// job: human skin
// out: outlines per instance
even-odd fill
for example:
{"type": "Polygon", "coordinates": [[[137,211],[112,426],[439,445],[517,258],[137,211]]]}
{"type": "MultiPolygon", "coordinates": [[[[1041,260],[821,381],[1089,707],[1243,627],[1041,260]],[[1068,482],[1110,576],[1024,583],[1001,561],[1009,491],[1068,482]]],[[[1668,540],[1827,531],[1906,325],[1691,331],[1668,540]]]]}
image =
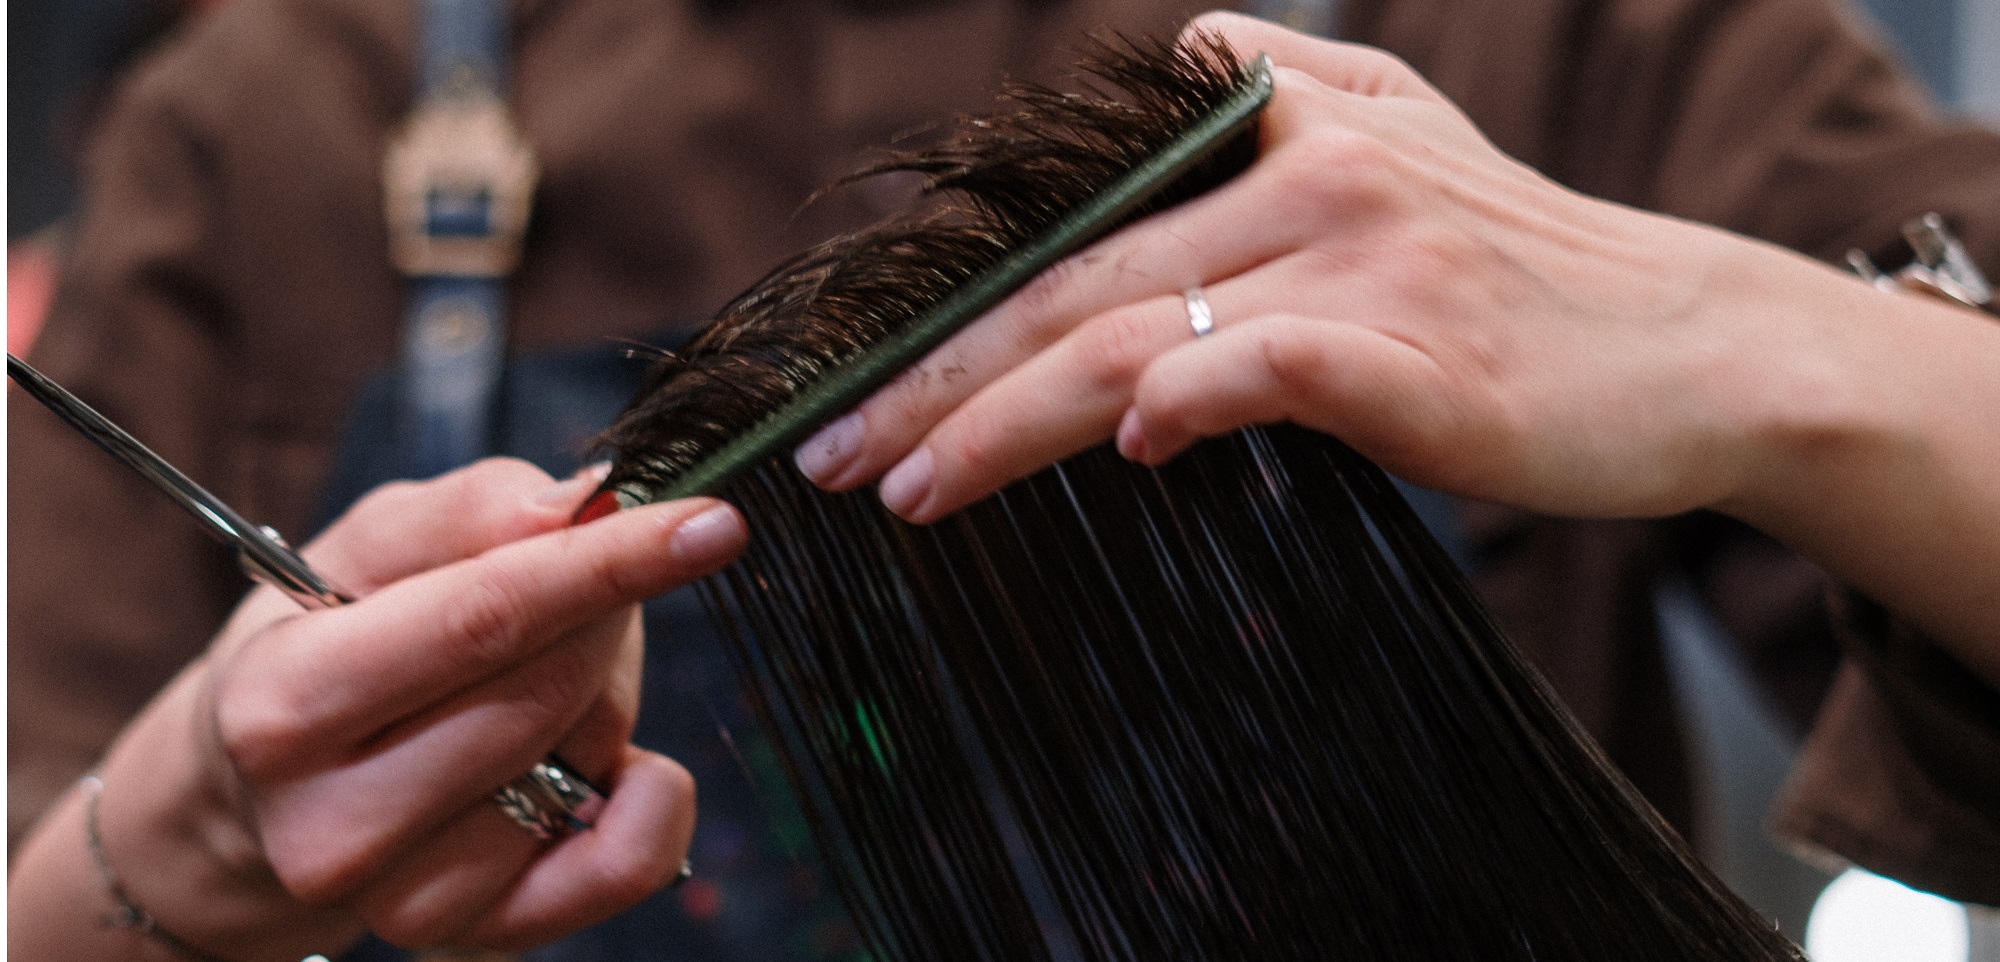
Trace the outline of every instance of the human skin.
{"type": "MultiPolygon", "coordinates": [[[[735,510],[707,498],[639,508],[572,529],[568,518],[599,478],[590,474],[559,484],[523,461],[489,460],[430,482],[393,484],[368,496],[303,553],[318,570],[360,600],[337,610],[305,612],[271,588],[252,592],[212,644],[124,732],[101,765],[100,835],[124,886],[169,932],[204,951],[243,962],[337,952],[369,929],[398,944],[510,947],[541,943],[624,910],[677,875],[695,816],[693,782],[675,762],[631,745],[642,643],[636,603],[719,568],[740,551],[746,532],[735,510]],[[609,794],[595,829],[547,844],[514,825],[491,801],[492,792],[552,750],[609,794]]],[[[9,877],[9,948],[20,958],[175,959],[159,940],[97,924],[113,907],[86,848],[82,790],[71,791],[22,846],[9,877]]]]}
{"type": "Polygon", "coordinates": [[[1218,33],[1238,51],[1267,51],[1278,68],[1255,165],[1213,193],[1131,226],[1058,265],[798,449],[799,467],[820,486],[842,491],[879,478],[884,504],[911,522],[929,523],[1043,466],[1111,438],[1128,458],[1158,465],[1196,440],[1250,424],[1291,421],[1338,436],[1394,473],[1428,487],[1553,515],[1649,518],[1709,507],[1759,526],[1916,622],[1992,683],[2000,678],[2000,452],[2000,329],[1987,316],[1920,296],[1888,295],[1814,261],[1734,234],[1577,195],[1497,152],[1450,103],[1393,57],[1367,48],[1319,40],[1236,14],[1208,14],[1189,27],[1218,33]],[[1199,284],[1215,313],[1215,333],[1193,337],[1182,292],[1199,284]]]}

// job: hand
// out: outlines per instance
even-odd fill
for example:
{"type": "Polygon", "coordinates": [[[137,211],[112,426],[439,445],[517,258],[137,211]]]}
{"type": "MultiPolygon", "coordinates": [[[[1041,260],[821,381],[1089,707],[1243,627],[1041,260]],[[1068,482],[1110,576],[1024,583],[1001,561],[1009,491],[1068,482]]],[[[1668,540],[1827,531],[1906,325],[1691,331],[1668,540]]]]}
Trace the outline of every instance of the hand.
{"type": "Polygon", "coordinates": [[[178,936],[217,954],[240,959],[332,951],[367,927],[397,944],[511,947],[543,942],[622,911],[675,877],[687,848],[694,816],[692,780],[678,764],[630,745],[642,644],[636,603],[719,568],[741,550],[745,528],[733,509],[706,498],[635,509],[574,529],[566,521],[597,479],[586,476],[560,485],[524,462],[488,461],[423,484],[395,484],[371,494],[304,552],[316,569],[361,600],[343,608],[306,614],[269,588],[251,594],[206,654],[130,727],[103,765],[102,832],[133,896],[178,936]],[[550,844],[531,837],[492,804],[492,793],[552,750],[608,793],[608,804],[593,829],[550,844]],[[182,898],[176,883],[211,881],[202,905],[182,898]]]}
{"type": "Polygon", "coordinates": [[[1363,47],[1316,40],[1237,14],[1208,14],[1190,28],[1219,32],[1238,52],[1267,51],[1278,68],[1254,166],[1214,192],[1130,226],[1051,269],[798,450],[798,466],[820,486],[842,491],[879,476],[883,502],[908,521],[929,522],[1062,458],[1113,437],[1126,457],[1159,464],[1198,438],[1283,419],[1338,436],[1387,469],[1418,484],[1552,515],[1648,518],[1708,506],[1756,524],[1914,621],[2000,685],[2000,622],[1991,613],[2000,571],[2000,440],[1984,413],[2000,408],[2000,330],[1988,318],[1916,296],[1888,296],[1826,266],[1747,238],[1577,195],[1498,153],[1451,104],[1393,57],[1363,47]],[[1200,285],[1213,311],[1215,332],[1195,338],[1182,292],[1200,285]]]}
{"type": "Polygon", "coordinates": [[[1339,436],[1391,470],[1422,484],[1555,513],[1654,516],[1722,500],[1742,487],[1749,442],[1716,413],[1740,401],[1715,394],[1746,379],[1718,370],[1783,356],[1818,331],[1776,331],[1745,323],[1744,307],[1761,310],[1832,273],[1772,247],[1576,195],[1498,153],[1450,104],[1395,58],[1366,48],[1311,39],[1247,17],[1217,13],[1192,25],[1221,34],[1238,52],[1268,51],[1279,66],[1256,165],[1214,193],[1128,228],[1059,265],[800,449],[798,463],[820,485],[843,490],[883,474],[882,499],[910,521],[929,522],[1063,457],[1115,436],[1127,457],[1158,464],[1197,439],[1253,423],[1290,420],[1339,436]],[[1181,292],[1199,284],[1214,310],[1215,334],[1194,339],[1181,292]]]}

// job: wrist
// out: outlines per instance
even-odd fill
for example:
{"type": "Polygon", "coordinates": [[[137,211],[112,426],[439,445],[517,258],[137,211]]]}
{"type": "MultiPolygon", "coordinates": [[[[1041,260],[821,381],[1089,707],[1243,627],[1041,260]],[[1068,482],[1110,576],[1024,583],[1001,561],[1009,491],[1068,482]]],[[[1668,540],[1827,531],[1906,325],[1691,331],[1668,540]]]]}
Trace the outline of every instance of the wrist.
{"type": "MultiPolygon", "coordinates": [[[[1789,318],[1774,326],[1785,333],[1757,345],[1766,377],[1750,377],[1736,483],[1713,507],[1759,527],[1823,566],[1835,578],[1895,610],[1994,684],[2000,684],[2000,627],[1991,618],[1991,598],[2000,597],[2000,572],[1990,561],[2000,553],[2000,438],[1989,415],[2000,408],[2000,326],[1987,314],[1919,294],[1887,292],[1808,262],[1791,279],[1769,285],[1773,294],[1793,300],[1789,318]]],[[[1764,312],[1783,309],[1766,301],[1764,312]]]]}
{"type": "Polygon", "coordinates": [[[1708,399],[1724,467],[1708,508],[1734,516],[1784,539],[1803,518],[1820,516],[1854,494],[1853,485],[1891,483],[1882,473],[1905,461],[1921,439],[1913,428],[1920,422],[1901,386],[1910,374],[1899,369],[1907,353],[1907,331],[1899,330],[1901,298],[1885,294],[1840,271],[1788,251],[1759,244],[1762,256],[1731,260],[1719,274],[1710,328],[1724,333],[1707,369],[1694,379],[1708,399]]]}
{"type": "MultiPolygon", "coordinates": [[[[156,942],[180,942],[202,954],[235,962],[269,959],[293,962],[313,952],[334,952],[359,937],[360,927],[338,911],[312,908],[291,897],[268,867],[242,799],[207,760],[216,756],[201,725],[202,667],[199,662],[183,673],[129,728],[98,768],[102,797],[95,800],[95,844],[119,884],[105,898],[137,908],[170,937],[156,942]]],[[[125,905],[112,908],[130,914],[125,905]]]]}

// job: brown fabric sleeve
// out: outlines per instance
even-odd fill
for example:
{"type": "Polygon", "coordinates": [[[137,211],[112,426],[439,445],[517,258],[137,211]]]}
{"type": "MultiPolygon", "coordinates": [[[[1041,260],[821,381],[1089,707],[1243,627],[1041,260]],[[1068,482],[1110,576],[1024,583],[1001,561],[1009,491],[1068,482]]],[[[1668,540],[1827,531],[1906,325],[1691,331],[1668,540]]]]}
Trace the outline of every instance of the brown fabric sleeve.
{"type": "Polygon", "coordinates": [[[1501,149],[1586,194],[1729,228],[1834,262],[1853,246],[1872,251],[1897,239],[1902,220],[1932,209],[1947,215],[1988,270],[2000,269],[2000,132],[1948,121],[1930,106],[1919,84],[1892,61],[1870,29],[1845,3],[1824,0],[1347,0],[1349,37],[1400,54],[1454,100],[1501,149]]]}
{"type": "MultiPolygon", "coordinates": [[[[126,717],[205,643],[214,623],[246,586],[226,555],[139,478],[85,442],[35,402],[11,388],[8,407],[9,851],[35,817],[91,763],[126,717]]],[[[211,305],[216,231],[214,171],[206,165],[202,140],[187,117],[168,110],[144,109],[112,130],[96,151],[120,176],[91,178],[102,187],[78,226],[76,256],[96,269],[67,275],[30,360],[177,464],[212,485],[229,431],[207,413],[222,405],[221,357],[211,305]]]]}
{"type": "Polygon", "coordinates": [[[1834,604],[1849,657],[1774,811],[1774,829],[1812,857],[1838,856],[1870,870],[1958,900],[2000,906],[2000,694],[1871,600],[1847,593],[1834,604]]]}

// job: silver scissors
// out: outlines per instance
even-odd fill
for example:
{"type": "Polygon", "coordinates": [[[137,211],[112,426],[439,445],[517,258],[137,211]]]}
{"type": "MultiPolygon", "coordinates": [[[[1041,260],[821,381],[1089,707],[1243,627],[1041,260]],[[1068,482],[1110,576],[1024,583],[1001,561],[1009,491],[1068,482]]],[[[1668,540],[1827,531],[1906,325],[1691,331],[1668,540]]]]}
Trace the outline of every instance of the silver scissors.
{"type": "Polygon", "coordinates": [[[8,374],[17,384],[103,450],[133,469],[195,518],[210,533],[235,551],[239,566],[252,578],[276,588],[307,609],[325,609],[350,603],[355,599],[331,587],[270,527],[253,524],[91,407],[25,362],[8,353],[8,374]]]}
{"type": "MultiPolygon", "coordinates": [[[[27,392],[102,449],[130,467],[192,515],[208,531],[235,551],[238,563],[250,577],[280,590],[306,609],[326,609],[352,603],[354,598],[331,587],[270,527],[253,524],[87,404],[9,352],[8,375],[27,392]]],[[[496,792],[494,798],[508,816],[539,838],[550,839],[589,827],[606,804],[602,794],[553,755],[496,792]]]]}

